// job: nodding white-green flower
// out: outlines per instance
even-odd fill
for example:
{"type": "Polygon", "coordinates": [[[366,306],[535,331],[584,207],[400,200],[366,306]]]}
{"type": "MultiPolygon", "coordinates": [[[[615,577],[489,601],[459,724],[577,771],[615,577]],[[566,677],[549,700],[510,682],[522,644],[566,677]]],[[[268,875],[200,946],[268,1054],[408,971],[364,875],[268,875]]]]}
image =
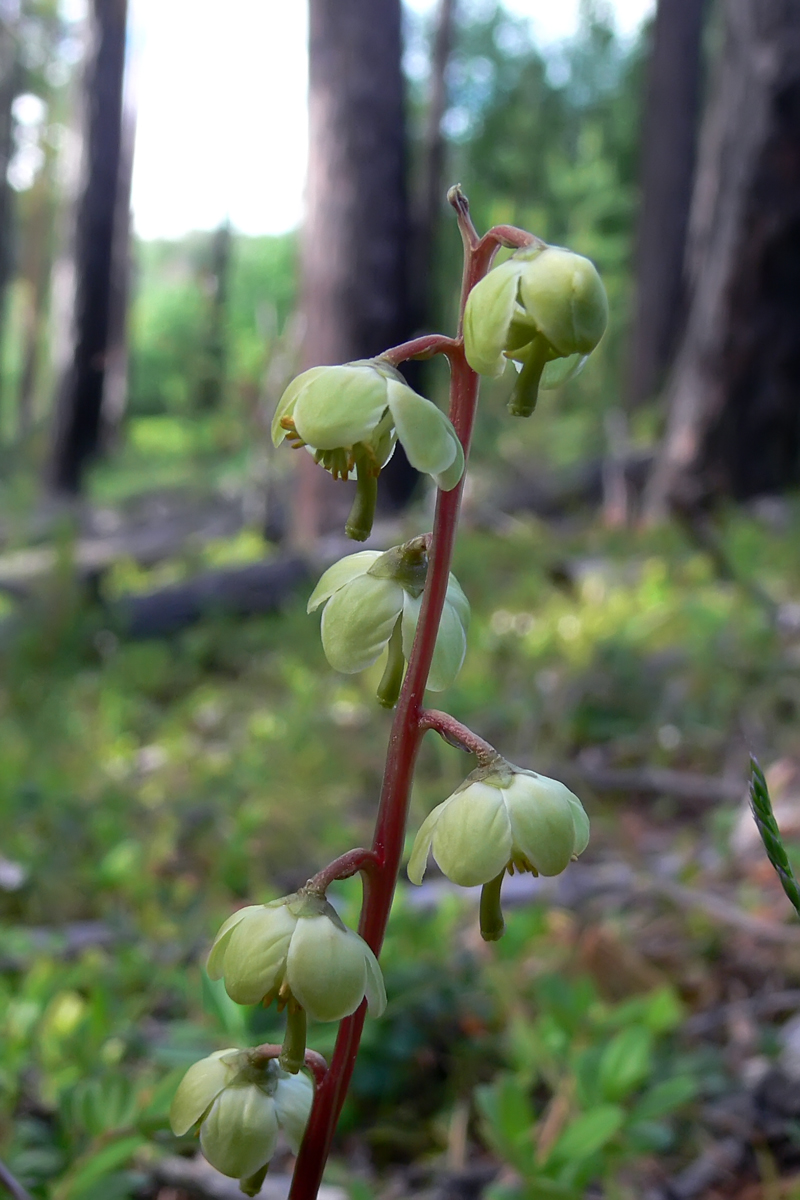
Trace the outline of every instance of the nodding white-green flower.
{"type": "Polygon", "coordinates": [[[254,1053],[230,1048],[213,1054],[190,1067],[177,1089],[170,1110],[170,1125],[176,1136],[181,1136],[199,1123],[201,1148],[207,1160],[224,1175],[242,1179],[242,1189],[248,1192],[248,1181],[264,1169],[274,1154],[279,1129],[283,1130],[292,1152],[298,1153],[313,1100],[313,1086],[304,1074],[292,1075],[282,1070],[276,1061],[260,1062],[254,1053]]]}
{"type": "Polygon", "coordinates": [[[451,796],[431,812],[417,833],[408,867],[408,877],[418,885],[424,876],[429,850],[446,877],[463,887],[487,884],[505,871],[528,871],[550,877],[563,871],[572,859],[583,852],[589,840],[589,821],[579,799],[559,781],[501,762],[475,770],[451,796]]]}
{"type": "Polygon", "coordinates": [[[365,540],[371,530],[377,477],[389,459],[399,438],[412,467],[431,476],[441,490],[450,491],[459,481],[465,468],[462,446],[449,419],[433,403],[412,390],[394,367],[379,359],[311,368],[295,378],[282,396],[272,422],[272,440],[277,447],[285,438],[295,447],[308,446],[317,461],[336,478],[358,480],[357,500],[345,529],[355,540],[365,540]]]}
{"type": "MultiPolygon", "coordinates": [[[[321,622],[321,635],[324,652],[331,666],[344,673],[360,672],[373,664],[389,644],[390,651],[387,673],[397,666],[391,685],[379,688],[379,698],[390,707],[396,701],[404,661],[410,657],[417,626],[427,569],[427,552],[425,538],[417,538],[386,552],[362,551],[340,560],[324,573],[308,601],[309,613],[324,605],[321,622]]],[[[466,639],[470,615],[469,603],[455,577],[451,573],[435,646],[427,687],[434,691],[443,690],[452,684],[462,665],[466,652],[466,639]]]]}
{"type": "Polygon", "coordinates": [[[556,387],[577,372],[601,339],[608,321],[608,302],[600,276],[590,260],[558,246],[534,246],[522,248],[488,274],[470,291],[464,315],[464,348],[469,365],[480,374],[499,376],[510,358],[520,367],[510,408],[515,415],[529,416],[535,407],[539,387],[556,387]]]}
{"type": "Polygon", "coordinates": [[[301,1007],[313,1021],[337,1021],[354,1012],[366,996],[372,1014],[379,1017],[385,1009],[386,997],[382,975],[375,955],[362,937],[345,927],[335,910],[322,896],[302,891],[264,905],[247,906],[232,915],[222,926],[215,939],[206,966],[211,979],[222,978],[228,995],[237,1003],[250,1005],[277,999],[279,1006],[301,1007]]]}

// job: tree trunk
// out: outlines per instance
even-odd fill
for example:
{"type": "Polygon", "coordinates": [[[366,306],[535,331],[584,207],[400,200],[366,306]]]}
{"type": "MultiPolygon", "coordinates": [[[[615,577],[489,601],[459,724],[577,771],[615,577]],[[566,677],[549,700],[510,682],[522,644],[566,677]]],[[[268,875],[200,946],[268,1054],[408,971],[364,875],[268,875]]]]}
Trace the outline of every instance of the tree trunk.
{"type": "MultiPolygon", "coordinates": [[[[304,366],[338,363],[375,355],[409,335],[406,267],[408,224],[405,181],[404,92],[401,68],[401,0],[309,0],[309,163],[306,216],[302,252],[302,305],[305,319],[304,366]]],[[[341,484],[322,492],[328,479],[301,459],[300,484],[295,507],[295,535],[300,543],[314,540],[329,500],[338,510],[341,495],[350,491],[341,484]]]]}
{"type": "Polygon", "coordinates": [[[69,360],[59,386],[56,403],[54,444],[50,466],[50,481],[55,490],[73,494],[79,492],[86,468],[99,449],[101,436],[101,411],[109,345],[113,288],[114,236],[118,212],[127,0],[92,0],[91,18],[92,34],[84,87],[85,120],[84,175],[77,206],[74,249],[75,289],[69,360]]]}
{"type": "Polygon", "coordinates": [[[457,0],[440,0],[431,56],[430,83],[422,144],[419,185],[415,207],[413,250],[414,271],[410,284],[414,327],[422,328],[428,319],[431,302],[431,271],[437,229],[442,212],[447,209],[444,173],[446,154],[446,142],[442,128],[442,122],[447,106],[447,71],[454,40],[457,0]]]}
{"type": "Polygon", "coordinates": [[[800,7],[795,0],[726,0],[724,47],[702,135],[689,232],[688,261],[691,296],[687,324],[668,387],[669,416],[667,433],[645,502],[649,516],[658,518],[671,503],[690,508],[723,493],[743,498],[784,488],[800,481],[800,197],[800,7]]]}
{"type": "Polygon", "coordinates": [[[230,223],[226,221],[212,234],[208,270],[204,272],[203,280],[208,306],[202,345],[200,349],[195,401],[198,411],[212,411],[221,408],[224,393],[226,364],[226,330],[227,300],[233,241],[230,223]]]}
{"type": "Polygon", "coordinates": [[[132,71],[129,63],[125,79],[121,120],[121,136],[110,272],[109,321],[101,407],[100,448],[105,451],[113,449],[117,442],[127,403],[128,369],[128,315],[131,272],[131,194],[137,115],[137,98],[135,88],[130,85],[132,71]]]}
{"type": "Polygon", "coordinates": [[[700,108],[701,40],[705,0],[659,0],[654,24],[644,128],[641,174],[642,196],[637,235],[635,315],[632,336],[628,400],[631,407],[652,398],[661,386],[674,349],[683,311],[685,246],[691,199],[700,108]]]}
{"type": "MultiPolygon", "coordinates": [[[[0,357],[4,346],[7,291],[11,272],[12,252],[12,196],[7,174],[13,148],[13,126],[12,107],[19,79],[18,40],[18,23],[15,5],[0,0],[0,357]]],[[[0,370],[0,384],[2,384],[2,374],[0,370]]]]}

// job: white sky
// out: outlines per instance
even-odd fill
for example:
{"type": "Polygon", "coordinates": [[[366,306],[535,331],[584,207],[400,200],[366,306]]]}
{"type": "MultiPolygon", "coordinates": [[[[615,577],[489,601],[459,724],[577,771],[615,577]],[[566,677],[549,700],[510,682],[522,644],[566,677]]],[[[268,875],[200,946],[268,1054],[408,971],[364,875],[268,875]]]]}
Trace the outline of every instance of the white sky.
{"type": "MultiPolygon", "coordinates": [[[[307,136],[306,7],[304,0],[136,0],[134,11],[137,70],[138,122],[132,198],[135,228],[144,238],[180,236],[190,230],[213,228],[227,216],[238,230],[248,234],[278,234],[296,226],[301,219],[307,136]]],[[[506,7],[531,19],[540,44],[557,41],[576,29],[579,0],[506,0],[506,7]]],[[[655,0],[611,0],[621,33],[631,34],[652,7],[655,0]]],[[[416,12],[430,11],[436,0],[406,0],[416,12]]]]}

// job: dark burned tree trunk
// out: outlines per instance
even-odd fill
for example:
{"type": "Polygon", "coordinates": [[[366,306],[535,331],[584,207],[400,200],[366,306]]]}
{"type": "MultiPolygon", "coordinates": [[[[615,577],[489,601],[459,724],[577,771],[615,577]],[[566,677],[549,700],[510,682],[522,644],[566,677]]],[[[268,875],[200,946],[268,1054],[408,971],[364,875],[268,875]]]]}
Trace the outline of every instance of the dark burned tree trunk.
{"type": "Polygon", "coordinates": [[[703,131],[691,218],[688,260],[692,292],[687,325],[668,387],[669,421],[666,438],[646,499],[650,517],[662,514],[670,503],[690,508],[723,493],[744,498],[785,488],[800,481],[800,107],[800,4],[795,0],[725,0],[725,45],[703,131]]]}
{"type": "MultiPolygon", "coordinates": [[[[405,182],[404,93],[401,66],[401,0],[309,0],[309,165],[306,218],[302,253],[302,304],[305,323],[304,366],[332,364],[375,355],[409,335],[406,269],[408,222],[405,182]]],[[[301,542],[314,537],[320,522],[320,496],[328,478],[301,462],[301,492],[295,511],[295,534],[301,542]]],[[[335,503],[345,489],[339,484],[328,495],[335,503]]]]}
{"type": "Polygon", "coordinates": [[[636,405],[653,396],[662,384],[675,344],[683,307],[685,245],[691,199],[700,104],[701,46],[705,0],[659,0],[653,29],[642,150],[641,182],[642,198],[637,235],[635,310],[628,395],[630,405],[636,405]]]}
{"type": "Polygon", "coordinates": [[[233,241],[230,223],[226,221],[212,234],[208,268],[204,273],[204,288],[208,304],[202,345],[199,356],[199,366],[196,388],[196,408],[201,411],[217,410],[221,407],[224,395],[226,364],[226,330],[227,300],[233,241]]]}
{"type": "Polygon", "coordinates": [[[50,481],[57,491],[78,493],[86,466],[99,449],[101,434],[101,411],[109,343],[115,232],[119,191],[127,0],[92,0],[91,14],[92,36],[84,88],[85,115],[84,174],[77,206],[74,255],[75,287],[70,356],[60,384],[56,402],[54,446],[50,466],[50,481]]]}
{"type": "Polygon", "coordinates": [[[137,113],[135,89],[130,86],[130,64],[124,87],[120,148],[111,260],[107,346],[101,405],[100,445],[102,450],[110,450],[116,443],[124,417],[127,400],[128,368],[128,316],[131,275],[131,196],[137,113]]]}

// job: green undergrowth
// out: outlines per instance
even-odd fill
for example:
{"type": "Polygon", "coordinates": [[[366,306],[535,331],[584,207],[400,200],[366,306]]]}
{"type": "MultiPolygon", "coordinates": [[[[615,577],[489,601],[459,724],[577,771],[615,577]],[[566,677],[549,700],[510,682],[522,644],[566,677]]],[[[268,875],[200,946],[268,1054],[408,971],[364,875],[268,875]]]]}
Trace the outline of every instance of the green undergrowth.
{"type": "MultiPolygon", "coordinates": [[[[3,651],[0,697],[0,810],[3,814],[0,972],[0,1151],[37,1197],[72,1200],[143,1195],[149,1165],[158,1154],[179,1149],[166,1126],[167,1106],[181,1069],[206,1051],[280,1036],[273,1010],[241,1010],[203,976],[202,963],[214,931],[234,906],[290,891],[341,850],[369,840],[391,717],[373,702],[381,665],[361,676],[341,677],[328,668],[302,596],[280,616],[237,622],[205,622],[168,641],[125,642],[84,606],[62,573],[3,651]]],[[[362,1140],[375,1167],[441,1156],[462,1118],[472,1138],[510,1165],[520,1182],[501,1195],[574,1195],[592,1179],[612,1190],[638,1160],[659,1153],[685,1154],[693,1142],[682,1123],[709,1065],[675,1050],[682,1010],[677,993],[662,981],[629,1002],[605,1000],[568,950],[559,922],[542,906],[509,911],[507,938],[490,951],[476,937],[473,899],[432,891],[420,909],[403,887],[384,955],[390,1006],[382,1022],[370,1022],[342,1128],[362,1140]],[[547,1115],[565,1087],[571,1088],[559,1120],[547,1115]],[[570,1150],[570,1136],[591,1149],[582,1158],[570,1150]]],[[[474,607],[469,654],[458,682],[440,702],[519,763],[548,770],[589,750],[611,766],[655,765],[713,773],[741,757],[744,788],[748,749],[763,758],[798,753],[800,640],[737,584],[717,579],[710,563],[677,529],[622,533],[595,524],[554,530],[532,519],[509,522],[505,533],[466,532],[454,568],[474,607]],[[744,745],[742,728],[753,731],[760,745],[744,745]]],[[[722,538],[735,569],[785,605],[800,597],[800,508],[792,502],[780,533],[746,512],[721,517],[722,538]]],[[[471,761],[429,735],[424,744],[412,802],[412,827],[462,779],[471,761]]],[[[600,851],[613,845],[615,800],[586,797],[600,851]]],[[[310,1043],[329,1052],[334,1030],[314,1028],[310,1043]]],[[[355,920],[356,884],[339,894],[347,914],[355,920]]],[[[233,559],[248,560],[253,549],[246,537],[233,559]]]]}

